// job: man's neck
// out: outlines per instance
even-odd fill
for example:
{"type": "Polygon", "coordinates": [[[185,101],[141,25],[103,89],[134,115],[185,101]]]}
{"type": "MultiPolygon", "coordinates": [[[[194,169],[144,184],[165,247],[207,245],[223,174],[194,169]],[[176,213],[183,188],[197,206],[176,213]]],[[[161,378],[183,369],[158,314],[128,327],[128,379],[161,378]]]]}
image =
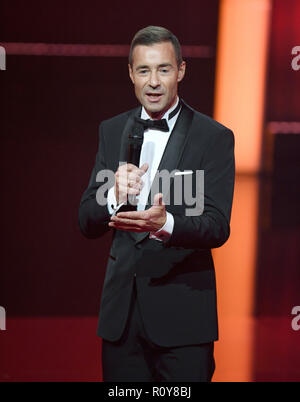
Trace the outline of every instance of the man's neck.
{"type": "Polygon", "coordinates": [[[157,112],[150,112],[145,108],[146,113],[148,114],[150,118],[154,120],[158,120],[162,118],[166,113],[169,110],[177,103],[178,96],[176,95],[174,99],[170,105],[169,105],[161,111],[157,112]]]}

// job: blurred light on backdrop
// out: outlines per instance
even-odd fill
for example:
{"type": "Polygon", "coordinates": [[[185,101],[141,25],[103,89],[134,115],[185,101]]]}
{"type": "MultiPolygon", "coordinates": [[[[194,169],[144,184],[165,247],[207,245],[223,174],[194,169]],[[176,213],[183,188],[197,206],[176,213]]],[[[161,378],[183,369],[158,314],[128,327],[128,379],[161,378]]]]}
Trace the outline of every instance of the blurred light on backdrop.
{"type": "Polygon", "coordinates": [[[216,73],[215,108],[214,118],[228,126],[234,131],[236,138],[236,162],[237,172],[250,173],[258,172],[260,168],[260,161],[263,123],[267,56],[271,6],[271,0],[220,0],[220,11],[216,73]]]}

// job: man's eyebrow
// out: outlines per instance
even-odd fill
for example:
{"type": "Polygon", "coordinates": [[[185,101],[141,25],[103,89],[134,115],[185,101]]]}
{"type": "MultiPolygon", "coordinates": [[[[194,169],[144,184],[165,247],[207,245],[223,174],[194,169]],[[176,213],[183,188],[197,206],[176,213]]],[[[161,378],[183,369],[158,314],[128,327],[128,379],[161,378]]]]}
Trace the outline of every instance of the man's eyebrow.
{"type": "MultiPolygon", "coordinates": [[[[158,64],[158,68],[167,67],[172,67],[172,64],[170,63],[163,63],[159,65],[158,64]]],[[[147,65],[140,65],[136,67],[136,70],[144,69],[148,69],[150,67],[147,65]]]]}
{"type": "Polygon", "coordinates": [[[164,64],[160,64],[159,67],[172,67],[172,64],[170,63],[162,63],[164,64]]]}
{"type": "Polygon", "coordinates": [[[145,65],[140,65],[136,67],[136,70],[149,68],[149,66],[145,65]]]}

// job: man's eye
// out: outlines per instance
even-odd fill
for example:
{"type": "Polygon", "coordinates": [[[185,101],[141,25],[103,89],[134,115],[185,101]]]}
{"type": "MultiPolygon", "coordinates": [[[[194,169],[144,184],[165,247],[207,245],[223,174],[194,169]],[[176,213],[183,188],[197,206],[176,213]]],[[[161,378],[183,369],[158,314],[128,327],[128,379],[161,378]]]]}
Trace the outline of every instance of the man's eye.
{"type": "Polygon", "coordinates": [[[146,74],[147,72],[147,70],[140,70],[140,74],[146,74]]]}
{"type": "Polygon", "coordinates": [[[168,73],[169,71],[170,70],[166,68],[162,68],[160,71],[163,73],[168,73]]]}

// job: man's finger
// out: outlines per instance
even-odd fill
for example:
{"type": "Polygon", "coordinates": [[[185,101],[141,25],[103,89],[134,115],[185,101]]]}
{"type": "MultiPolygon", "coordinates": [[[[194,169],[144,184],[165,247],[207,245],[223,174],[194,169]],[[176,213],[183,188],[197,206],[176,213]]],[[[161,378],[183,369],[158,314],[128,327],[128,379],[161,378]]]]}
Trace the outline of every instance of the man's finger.
{"type": "Polygon", "coordinates": [[[115,217],[120,218],[122,218],[134,220],[145,220],[146,218],[146,214],[148,214],[144,211],[130,211],[126,212],[121,212],[117,213],[115,217]]]}
{"type": "MultiPolygon", "coordinates": [[[[132,220],[130,224],[127,224],[123,222],[109,222],[109,227],[115,228],[120,230],[124,230],[136,232],[143,232],[148,231],[143,228],[142,227],[132,223],[132,220]]],[[[135,220],[134,222],[136,222],[135,220]]]]}
{"type": "Polygon", "coordinates": [[[157,193],[156,195],[155,193],[153,206],[161,206],[165,205],[163,201],[163,194],[161,193],[157,193]]]}
{"type": "Polygon", "coordinates": [[[117,224],[127,225],[132,226],[140,226],[142,227],[145,223],[145,221],[143,220],[137,220],[126,218],[119,218],[116,216],[112,216],[111,221],[117,224]]]}
{"type": "Polygon", "coordinates": [[[144,171],[145,174],[146,172],[147,171],[149,167],[148,163],[145,163],[139,168],[144,171]]]}
{"type": "Polygon", "coordinates": [[[122,226],[112,222],[110,222],[109,225],[111,228],[115,228],[115,229],[127,231],[134,232],[142,232],[143,230],[138,227],[124,226],[122,226]]]}
{"type": "Polygon", "coordinates": [[[136,169],[138,169],[138,167],[133,164],[129,163],[121,166],[122,168],[124,165],[124,169],[130,172],[136,169]]]}

